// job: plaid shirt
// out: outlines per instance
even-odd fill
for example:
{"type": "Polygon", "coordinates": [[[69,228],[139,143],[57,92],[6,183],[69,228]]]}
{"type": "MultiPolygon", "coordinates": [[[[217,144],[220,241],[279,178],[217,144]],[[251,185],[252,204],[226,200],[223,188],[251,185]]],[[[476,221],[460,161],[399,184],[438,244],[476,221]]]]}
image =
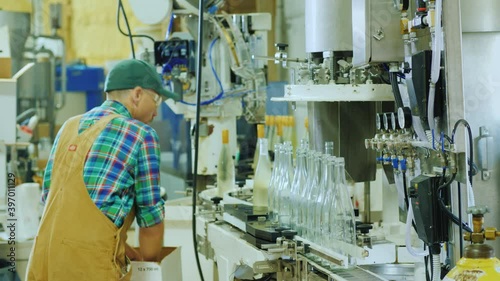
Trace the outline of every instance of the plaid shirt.
{"type": "MultiPolygon", "coordinates": [[[[122,116],[112,120],[98,137],[90,149],[84,166],[83,175],[90,197],[99,209],[119,227],[123,224],[125,218],[131,210],[135,200],[137,221],[140,227],[150,227],[163,221],[164,215],[164,200],[160,197],[159,174],[160,154],[158,136],[153,128],[133,118],[125,106],[118,102],[107,100],[99,107],[94,108],[82,116],[79,127],[80,134],[102,117],[112,114],[118,114],[122,116]]],[[[41,200],[45,204],[49,192],[54,156],[62,128],[56,138],[46,167],[41,200]]]]}

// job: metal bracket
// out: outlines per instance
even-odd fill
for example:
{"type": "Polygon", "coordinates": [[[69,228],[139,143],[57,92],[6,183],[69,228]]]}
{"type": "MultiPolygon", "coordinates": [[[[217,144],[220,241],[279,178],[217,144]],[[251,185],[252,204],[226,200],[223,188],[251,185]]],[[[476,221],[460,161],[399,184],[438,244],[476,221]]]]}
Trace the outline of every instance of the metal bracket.
{"type": "Polygon", "coordinates": [[[480,126],[480,133],[477,141],[478,149],[478,155],[479,167],[481,171],[481,177],[483,181],[488,181],[491,177],[491,171],[493,168],[494,163],[493,162],[494,160],[492,156],[494,154],[493,150],[495,146],[493,136],[490,135],[489,130],[484,126],[480,126]]]}

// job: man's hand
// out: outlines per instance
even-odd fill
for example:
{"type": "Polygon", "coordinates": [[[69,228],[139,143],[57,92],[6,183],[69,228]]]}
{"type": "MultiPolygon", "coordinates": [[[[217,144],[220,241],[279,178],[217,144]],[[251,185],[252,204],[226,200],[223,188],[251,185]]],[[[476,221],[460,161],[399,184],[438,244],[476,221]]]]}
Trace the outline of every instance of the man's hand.
{"type": "Polygon", "coordinates": [[[126,244],[125,245],[125,252],[127,257],[132,261],[141,261],[143,260],[142,256],[139,251],[131,247],[130,245],[126,244]]]}
{"type": "Polygon", "coordinates": [[[160,254],[163,245],[164,225],[163,221],[158,224],[150,227],[144,228],[140,228],[139,233],[140,254],[141,254],[144,261],[149,261],[158,262],[160,254]]]}

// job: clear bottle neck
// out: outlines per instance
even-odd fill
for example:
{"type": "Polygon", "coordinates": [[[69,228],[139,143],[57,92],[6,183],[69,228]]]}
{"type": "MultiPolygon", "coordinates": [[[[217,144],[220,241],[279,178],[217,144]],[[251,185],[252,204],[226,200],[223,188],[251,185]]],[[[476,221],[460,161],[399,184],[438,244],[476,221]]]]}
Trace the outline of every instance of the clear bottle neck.
{"type": "Polygon", "coordinates": [[[305,173],[306,169],[306,160],[307,160],[306,156],[306,152],[301,148],[300,147],[297,151],[296,160],[296,171],[298,171],[294,174],[297,174],[297,172],[304,171],[305,173]]]}
{"type": "Polygon", "coordinates": [[[326,155],[333,156],[334,148],[334,142],[325,142],[325,146],[324,147],[325,151],[324,151],[326,155]]]}

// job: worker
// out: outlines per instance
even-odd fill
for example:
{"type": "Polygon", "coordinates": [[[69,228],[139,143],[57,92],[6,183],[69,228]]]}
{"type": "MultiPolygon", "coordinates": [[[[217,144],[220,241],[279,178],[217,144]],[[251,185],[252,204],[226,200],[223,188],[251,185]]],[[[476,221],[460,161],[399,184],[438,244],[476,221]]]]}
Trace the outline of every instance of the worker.
{"type": "Polygon", "coordinates": [[[158,261],[163,242],[164,226],[164,202],[160,195],[159,177],[160,155],[158,136],[154,129],[148,125],[157,114],[157,109],[166,98],[177,99],[176,95],[164,89],[160,78],[153,66],[139,60],[124,60],[116,65],[106,77],[105,88],[107,99],[102,105],[66,121],[56,137],[45,171],[41,198],[45,208],[30,257],[26,281],[49,281],[130,280],[130,260],[158,261]],[[135,217],[139,227],[139,249],[135,250],[126,243],[126,233],[135,217]]]}

